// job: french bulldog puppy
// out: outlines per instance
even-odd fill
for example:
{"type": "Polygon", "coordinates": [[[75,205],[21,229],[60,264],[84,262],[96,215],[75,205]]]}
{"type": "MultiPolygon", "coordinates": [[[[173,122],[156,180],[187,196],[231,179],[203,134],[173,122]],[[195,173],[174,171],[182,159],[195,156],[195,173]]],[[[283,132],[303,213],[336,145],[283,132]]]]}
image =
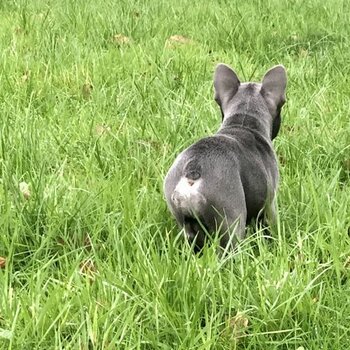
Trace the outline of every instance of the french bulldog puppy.
{"type": "Polygon", "coordinates": [[[179,225],[184,228],[185,234],[197,251],[203,248],[207,234],[219,234],[221,248],[233,248],[236,241],[244,238],[246,225],[254,218],[262,218],[268,223],[273,223],[275,216],[275,196],[279,178],[278,165],[272,141],[278,134],[281,121],[281,109],[285,101],[287,77],[285,68],[281,65],[271,68],[264,76],[261,83],[247,82],[242,84],[235,72],[228,65],[218,64],[214,76],[215,99],[220,108],[222,116],[222,124],[215,135],[203,138],[180,153],[165,177],[164,190],[167,204],[179,225]]]}

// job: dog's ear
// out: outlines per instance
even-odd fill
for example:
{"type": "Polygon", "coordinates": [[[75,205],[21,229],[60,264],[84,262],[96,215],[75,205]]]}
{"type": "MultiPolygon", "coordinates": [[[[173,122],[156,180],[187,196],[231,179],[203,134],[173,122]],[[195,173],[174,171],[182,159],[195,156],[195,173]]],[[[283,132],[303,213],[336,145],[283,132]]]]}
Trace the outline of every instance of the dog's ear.
{"type": "Polygon", "coordinates": [[[271,114],[274,118],[278,115],[286,99],[285,93],[286,93],[287,80],[287,76],[285,68],[281,65],[277,65],[269,70],[265,75],[263,79],[262,84],[261,92],[266,101],[269,110],[271,114]]]}
{"type": "Polygon", "coordinates": [[[221,108],[222,115],[225,111],[230,101],[236,93],[240,85],[240,82],[235,72],[228,66],[224,64],[219,64],[216,68],[214,76],[215,100],[221,108]]]}

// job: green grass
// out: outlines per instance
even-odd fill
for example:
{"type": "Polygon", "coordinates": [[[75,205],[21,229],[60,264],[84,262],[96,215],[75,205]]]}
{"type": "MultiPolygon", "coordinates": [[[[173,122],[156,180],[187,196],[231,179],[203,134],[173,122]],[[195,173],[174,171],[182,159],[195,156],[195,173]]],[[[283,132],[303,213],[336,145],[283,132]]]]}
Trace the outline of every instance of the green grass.
{"type": "Polygon", "coordinates": [[[0,5],[0,256],[6,258],[6,266],[0,270],[0,349],[323,349],[349,349],[350,335],[350,114],[350,49],[349,2],[337,0],[289,1],[285,0],[249,1],[158,0],[136,1],[39,0],[23,1],[1,0],[0,5]],[[206,248],[202,257],[195,256],[181,238],[181,233],[167,210],[162,191],[163,176],[178,153],[194,141],[217,130],[222,118],[213,100],[212,75],[217,62],[231,64],[243,80],[260,80],[266,70],[278,62],[285,65],[289,75],[288,102],[283,111],[283,124],[275,145],[280,160],[279,219],[270,244],[250,228],[250,234],[235,253],[222,260],[217,259],[214,246],[206,248]],[[176,34],[192,39],[191,43],[167,45],[167,38],[176,34]],[[26,199],[18,187],[22,181],[29,185],[30,196],[26,199]],[[131,38],[130,43],[117,43],[113,38],[118,33],[131,38]]]}

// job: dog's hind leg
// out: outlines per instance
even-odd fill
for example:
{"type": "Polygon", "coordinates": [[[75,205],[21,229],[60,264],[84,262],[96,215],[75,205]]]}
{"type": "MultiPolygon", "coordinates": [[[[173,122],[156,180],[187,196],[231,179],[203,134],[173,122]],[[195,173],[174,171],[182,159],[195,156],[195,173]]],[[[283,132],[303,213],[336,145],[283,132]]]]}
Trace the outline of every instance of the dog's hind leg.
{"type": "Polygon", "coordinates": [[[220,215],[221,216],[216,218],[217,226],[216,230],[220,233],[220,246],[224,249],[228,248],[233,249],[236,243],[241,240],[245,237],[246,217],[246,212],[247,211],[243,210],[239,213],[234,211],[230,213],[226,212],[224,216],[220,215]]]}
{"type": "Polygon", "coordinates": [[[272,226],[276,223],[277,219],[277,210],[276,199],[274,198],[271,202],[267,204],[264,210],[264,221],[268,226],[272,226]]]}
{"type": "Polygon", "coordinates": [[[277,212],[276,199],[274,198],[270,203],[266,203],[266,204],[261,214],[257,219],[257,224],[260,224],[260,229],[261,227],[264,231],[264,235],[267,239],[272,237],[271,230],[275,225],[277,221],[277,212]]]}
{"type": "Polygon", "coordinates": [[[199,219],[192,217],[185,217],[183,226],[185,231],[186,237],[190,244],[194,246],[194,250],[196,253],[201,251],[204,246],[206,238],[206,233],[207,229],[204,224],[205,223],[200,222],[199,219]]]}

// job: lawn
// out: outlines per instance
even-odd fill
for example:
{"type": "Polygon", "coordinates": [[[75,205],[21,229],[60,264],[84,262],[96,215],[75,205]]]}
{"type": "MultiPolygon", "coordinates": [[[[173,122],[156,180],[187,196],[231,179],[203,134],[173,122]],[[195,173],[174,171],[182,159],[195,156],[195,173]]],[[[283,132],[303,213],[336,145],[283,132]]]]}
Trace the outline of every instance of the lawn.
{"type": "Polygon", "coordinates": [[[0,0],[0,349],[181,349],[277,349],[320,350],[349,349],[350,336],[350,2],[343,0],[253,0],[249,1],[161,0],[95,0],[0,0]],[[274,143],[278,155],[281,178],[278,195],[278,221],[268,242],[261,230],[248,229],[247,238],[225,259],[217,259],[215,246],[206,247],[201,257],[192,253],[167,209],[162,190],[164,176],[178,153],[199,138],[216,132],[222,118],[213,98],[212,72],[219,61],[231,65],[243,81],[259,81],[267,69],[276,64],[284,64],[288,73],[287,102],[283,110],[281,131],[274,143]]]}

